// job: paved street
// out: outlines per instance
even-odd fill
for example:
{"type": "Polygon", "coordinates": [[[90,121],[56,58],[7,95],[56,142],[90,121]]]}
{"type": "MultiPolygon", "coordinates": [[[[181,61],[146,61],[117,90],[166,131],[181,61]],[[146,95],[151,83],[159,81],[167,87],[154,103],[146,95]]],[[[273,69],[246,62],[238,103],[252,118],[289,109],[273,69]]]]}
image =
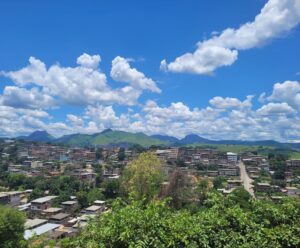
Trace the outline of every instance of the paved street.
{"type": "Polygon", "coordinates": [[[239,165],[238,165],[240,169],[240,177],[243,182],[244,188],[254,197],[255,197],[252,183],[252,179],[248,176],[245,166],[242,162],[239,162],[239,165]]]}

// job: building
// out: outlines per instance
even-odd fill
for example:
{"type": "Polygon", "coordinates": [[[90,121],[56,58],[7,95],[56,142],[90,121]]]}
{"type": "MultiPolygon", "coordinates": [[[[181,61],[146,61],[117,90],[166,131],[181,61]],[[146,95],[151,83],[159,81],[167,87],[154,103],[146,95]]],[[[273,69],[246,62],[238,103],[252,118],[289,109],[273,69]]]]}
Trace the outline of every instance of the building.
{"type": "Polygon", "coordinates": [[[27,219],[25,223],[25,229],[32,229],[45,224],[47,223],[47,220],[45,219],[41,219],[35,218],[37,219],[27,219]]]}
{"type": "Polygon", "coordinates": [[[300,196],[300,190],[298,188],[294,187],[286,187],[286,194],[289,196],[300,196]]]}
{"type": "Polygon", "coordinates": [[[60,226],[59,224],[47,223],[46,224],[36,227],[38,228],[29,229],[25,230],[24,237],[27,240],[34,236],[35,235],[39,236],[44,234],[48,234],[52,232],[60,226]]]}
{"type": "Polygon", "coordinates": [[[51,207],[53,200],[57,198],[57,196],[48,196],[40,198],[39,198],[32,201],[31,204],[31,211],[40,211],[40,212],[45,210],[51,207]]]}
{"type": "Polygon", "coordinates": [[[9,205],[13,207],[20,205],[21,201],[21,197],[23,194],[23,192],[19,191],[12,191],[8,192],[0,192],[0,204],[7,205],[9,205]]]}
{"type": "Polygon", "coordinates": [[[43,209],[43,214],[49,218],[51,216],[59,213],[62,212],[62,208],[61,208],[52,207],[48,208],[44,210],[43,209]]]}
{"type": "Polygon", "coordinates": [[[233,162],[237,162],[238,158],[238,155],[235,153],[231,152],[227,152],[226,156],[227,154],[227,160],[233,162]]]}
{"type": "Polygon", "coordinates": [[[69,200],[71,201],[66,201],[61,203],[62,209],[63,207],[64,212],[72,214],[77,210],[78,206],[78,205],[77,201],[69,200]]]}
{"type": "Polygon", "coordinates": [[[294,169],[298,168],[299,170],[300,166],[300,159],[297,159],[293,160],[288,160],[286,161],[286,165],[288,169],[294,169]]]}
{"type": "Polygon", "coordinates": [[[84,170],[77,169],[75,173],[72,174],[72,176],[76,178],[82,183],[86,184],[90,186],[95,187],[96,181],[96,175],[98,174],[84,170]]]}
{"type": "Polygon", "coordinates": [[[256,187],[256,191],[265,192],[269,191],[271,188],[271,187],[270,183],[257,183],[256,187]]]}
{"type": "Polygon", "coordinates": [[[103,206],[95,205],[93,205],[89,207],[84,210],[85,213],[88,214],[95,214],[99,213],[103,210],[103,206]]]}
{"type": "Polygon", "coordinates": [[[242,181],[240,180],[227,180],[227,189],[230,189],[242,186],[242,181]]]}
{"type": "Polygon", "coordinates": [[[221,168],[217,171],[219,171],[219,176],[239,176],[239,168],[237,167],[234,167],[230,168],[221,168]]]}
{"type": "Polygon", "coordinates": [[[49,218],[49,222],[59,224],[63,224],[68,222],[70,215],[65,213],[58,213],[60,214],[56,214],[52,216],[49,218]]]}

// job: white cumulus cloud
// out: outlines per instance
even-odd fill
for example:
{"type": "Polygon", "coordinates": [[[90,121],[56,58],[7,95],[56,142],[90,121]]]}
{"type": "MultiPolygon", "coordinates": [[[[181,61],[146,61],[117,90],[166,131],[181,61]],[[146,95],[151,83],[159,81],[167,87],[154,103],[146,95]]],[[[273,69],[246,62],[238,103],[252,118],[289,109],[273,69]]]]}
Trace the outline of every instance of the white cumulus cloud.
{"type": "Polygon", "coordinates": [[[128,59],[123,58],[119,56],[117,56],[112,62],[112,66],[110,74],[113,79],[117,81],[129,83],[132,87],[143,90],[149,90],[153,92],[160,93],[161,91],[157,86],[155,82],[150,78],[148,78],[141,72],[134,68],[131,68],[128,59]]]}
{"type": "Polygon", "coordinates": [[[254,21],[243,24],[238,29],[229,28],[207,40],[198,43],[196,51],[192,53],[187,53],[176,58],[175,61],[168,63],[164,59],[161,63],[161,69],[167,71],[182,73],[183,72],[199,74],[211,74],[219,67],[231,65],[238,59],[238,50],[244,50],[262,46],[263,45],[273,39],[280,37],[299,24],[300,20],[300,0],[269,0],[262,9],[260,13],[255,17],[254,21]]]}

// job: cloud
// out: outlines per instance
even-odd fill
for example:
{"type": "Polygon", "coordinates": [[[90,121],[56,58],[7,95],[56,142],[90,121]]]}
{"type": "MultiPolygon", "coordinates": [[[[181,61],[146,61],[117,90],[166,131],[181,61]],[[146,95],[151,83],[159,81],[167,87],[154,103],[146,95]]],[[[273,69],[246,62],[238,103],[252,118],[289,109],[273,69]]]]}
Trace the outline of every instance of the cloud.
{"type": "Polygon", "coordinates": [[[153,92],[160,93],[161,91],[157,86],[155,82],[150,78],[147,78],[143,73],[138,71],[134,68],[131,68],[129,64],[129,60],[118,56],[112,61],[112,66],[111,70],[110,75],[115,81],[125,82],[130,84],[133,88],[135,88],[143,90],[149,90],[153,92]]]}
{"type": "Polygon", "coordinates": [[[36,88],[32,88],[28,90],[24,88],[20,88],[15,86],[6,86],[4,89],[2,97],[0,97],[1,100],[3,105],[9,106],[17,108],[41,109],[48,108],[52,107],[56,105],[54,98],[46,94],[41,92],[36,88]]]}
{"type": "Polygon", "coordinates": [[[178,57],[172,62],[168,64],[165,59],[161,63],[161,69],[167,71],[180,73],[211,74],[219,67],[232,65],[237,59],[239,50],[245,50],[262,46],[270,41],[283,35],[298,25],[300,21],[300,0],[269,0],[262,9],[260,13],[255,17],[254,21],[246,23],[236,29],[229,28],[207,40],[198,42],[196,51],[192,53],[187,53],[178,57]]]}
{"type": "Polygon", "coordinates": [[[1,136],[14,136],[23,134],[28,133],[34,131],[38,129],[44,129],[47,127],[44,124],[43,120],[49,119],[50,117],[48,113],[44,111],[40,110],[36,110],[16,108],[11,107],[2,105],[0,105],[0,132],[1,136]]]}
{"type": "Polygon", "coordinates": [[[91,56],[85,53],[83,54],[77,58],[77,64],[81,65],[81,66],[89,68],[96,69],[98,68],[99,64],[101,61],[101,57],[98,55],[93,55],[91,56]]]}
{"type": "Polygon", "coordinates": [[[84,124],[84,120],[81,118],[77,116],[72,114],[68,114],[67,117],[68,121],[70,122],[73,127],[82,127],[84,124]]]}
{"type": "Polygon", "coordinates": [[[283,115],[294,114],[296,111],[290,106],[286,103],[285,102],[283,103],[268,103],[268,104],[263,106],[259,109],[257,111],[258,114],[261,115],[270,116],[274,115],[278,115],[283,114],[283,115]]]}
{"type": "Polygon", "coordinates": [[[29,58],[29,65],[17,71],[3,72],[1,74],[11,79],[16,84],[22,86],[29,86],[34,85],[42,88],[42,93],[60,100],[68,104],[79,105],[115,104],[128,105],[132,105],[136,104],[138,99],[141,95],[143,90],[148,89],[156,92],[160,91],[152,80],[145,77],[143,73],[137,71],[126,66],[126,60],[123,62],[121,57],[117,57],[116,65],[120,70],[120,76],[114,77],[120,80],[124,78],[124,82],[131,84],[120,88],[112,89],[108,84],[106,75],[97,68],[101,60],[100,55],[93,55],[83,54],[77,58],[77,62],[78,66],[74,67],[63,67],[57,64],[51,66],[47,69],[45,64],[41,61],[33,57],[29,58]]]}
{"type": "Polygon", "coordinates": [[[219,96],[212,98],[209,102],[212,106],[219,109],[236,108],[247,107],[251,107],[252,105],[251,101],[252,101],[253,96],[247,96],[247,99],[244,101],[243,102],[236,98],[232,98],[228,97],[224,98],[219,96]]]}
{"type": "Polygon", "coordinates": [[[3,92],[0,96],[0,135],[5,136],[14,136],[26,134],[38,129],[46,130],[53,135],[57,136],[74,133],[96,133],[108,128],[133,132],[143,132],[147,134],[165,134],[181,138],[188,134],[194,133],[209,139],[244,139],[253,140],[272,139],[283,141],[300,140],[300,119],[299,115],[300,107],[300,85],[298,81],[288,81],[274,84],[272,91],[269,95],[262,93],[259,98],[260,102],[253,104],[254,95],[249,95],[243,99],[226,96],[216,96],[209,100],[206,106],[192,108],[183,102],[171,102],[162,106],[155,101],[149,99],[143,104],[136,104],[138,99],[145,90],[156,92],[160,91],[154,81],[135,69],[130,67],[129,61],[121,57],[116,57],[112,63],[111,75],[113,79],[128,84],[122,87],[114,88],[109,86],[106,76],[98,67],[101,60],[100,56],[84,54],[77,59],[78,66],[72,67],[64,67],[57,64],[47,68],[43,62],[31,57],[28,66],[16,71],[1,73],[12,79],[16,86],[5,86],[3,92]],[[52,108],[51,112],[55,117],[56,105],[66,114],[64,121],[57,121],[45,110],[52,108]],[[81,105],[80,114],[74,114],[62,109],[66,103],[76,106],[81,105]],[[128,106],[116,108],[115,104],[120,104],[128,106]]]}
{"type": "Polygon", "coordinates": [[[275,83],[273,87],[273,91],[271,95],[267,97],[267,100],[270,101],[281,102],[285,102],[292,106],[297,108],[300,109],[300,83],[297,81],[286,81],[282,83],[275,83]]]}
{"type": "Polygon", "coordinates": [[[99,105],[97,106],[88,106],[86,109],[85,114],[84,114],[86,119],[87,118],[93,121],[94,123],[98,124],[99,128],[104,129],[111,128],[115,128],[125,130],[129,125],[130,121],[130,117],[126,114],[123,113],[118,116],[116,114],[112,106],[105,106],[99,105]]]}

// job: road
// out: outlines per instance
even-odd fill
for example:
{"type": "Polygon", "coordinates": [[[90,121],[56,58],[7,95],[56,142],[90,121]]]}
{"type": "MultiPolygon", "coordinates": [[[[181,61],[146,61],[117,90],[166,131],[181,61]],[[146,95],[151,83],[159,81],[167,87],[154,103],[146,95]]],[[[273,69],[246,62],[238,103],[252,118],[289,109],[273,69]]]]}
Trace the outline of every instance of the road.
{"type": "Polygon", "coordinates": [[[254,197],[255,197],[254,190],[253,191],[252,179],[248,176],[245,166],[242,162],[239,162],[238,167],[239,165],[240,171],[240,177],[243,182],[243,183],[245,190],[246,190],[254,197]]]}

